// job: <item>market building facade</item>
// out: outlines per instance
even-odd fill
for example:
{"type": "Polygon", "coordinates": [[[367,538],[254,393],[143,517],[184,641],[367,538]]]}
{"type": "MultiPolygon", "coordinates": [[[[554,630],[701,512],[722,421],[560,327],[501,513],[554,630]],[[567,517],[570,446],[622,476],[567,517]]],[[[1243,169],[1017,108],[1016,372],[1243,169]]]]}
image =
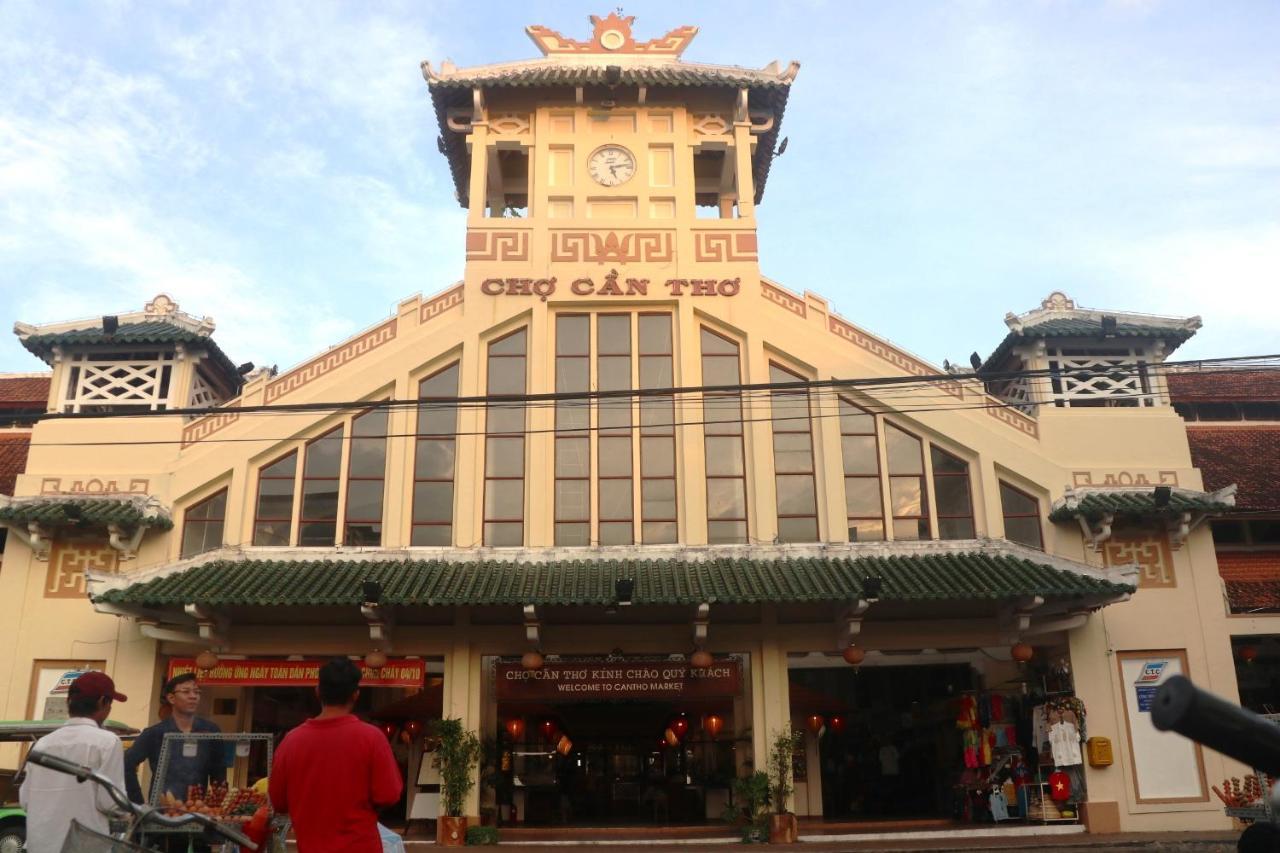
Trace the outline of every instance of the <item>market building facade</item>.
{"type": "MultiPolygon", "coordinates": [[[[749,69],[683,61],[696,27],[641,41],[617,14],[595,19],[586,41],[530,26],[542,58],[470,69],[423,67],[460,203],[467,209],[465,277],[434,296],[407,298],[389,318],[282,374],[236,366],[213,340],[214,325],[162,295],[132,314],[15,327],[24,345],[52,368],[47,418],[34,427],[27,466],[0,515],[10,532],[0,578],[0,699],[10,717],[33,716],[66,668],[103,667],[126,694],[152,698],[167,674],[194,667],[207,687],[210,715],[227,730],[279,733],[307,715],[313,660],[335,654],[363,656],[372,686],[361,708],[395,735],[409,782],[404,819],[434,818],[439,800],[422,722],[457,716],[493,745],[493,758],[467,812],[512,826],[718,822],[740,774],[760,767],[777,731],[803,729],[792,810],[812,819],[934,818],[940,826],[1002,817],[1106,832],[1225,828],[1209,785],[1239,769],[1149,724],[1150,690],[1175,671],[1231,698],[1238,693],[1208,516],[1233,505],[1232,488],[1205,491],[1160,365],[1200,321],[1082,308],[1060,292],[1008,322],[1008,336],[974,369],[937,368],[836,314],[819,294],[791,290],[761,275],[755,226],[798,64],[749,69]]],[[[143,700],[120,709],[125,722],[144,724],[157,710],[143,700]]],[[[245,781],[266,770],[256,753],[237,760],[245,781]]]]}

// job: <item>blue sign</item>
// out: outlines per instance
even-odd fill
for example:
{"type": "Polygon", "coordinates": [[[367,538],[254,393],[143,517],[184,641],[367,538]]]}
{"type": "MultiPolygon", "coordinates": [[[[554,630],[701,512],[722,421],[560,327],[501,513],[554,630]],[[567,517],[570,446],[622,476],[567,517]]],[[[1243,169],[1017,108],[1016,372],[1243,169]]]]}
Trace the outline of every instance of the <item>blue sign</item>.
{"type": "Polygon", "coordinates": [[[1150,712],[1153,704],[1156,693],[1158,688],[1154,686],[1136,686],[1138,709],[1139,712],[1150,712]]]}

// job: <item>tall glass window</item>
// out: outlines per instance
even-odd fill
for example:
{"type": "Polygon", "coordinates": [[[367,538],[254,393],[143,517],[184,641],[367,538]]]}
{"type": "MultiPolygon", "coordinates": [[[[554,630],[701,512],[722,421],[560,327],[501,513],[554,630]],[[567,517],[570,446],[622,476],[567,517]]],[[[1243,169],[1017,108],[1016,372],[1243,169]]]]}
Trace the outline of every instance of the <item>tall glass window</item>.
{"type": "Polygon", "coordinates": [[[291,529],[293,514],[298,452],[294,450],[271,464],[265,466],[259,471],[253,540],[253,545],[270,546],[287,546],[291,544],[291,529]]]}
{"type": "MultiPolygon", "coordinates": [[[[590,407],[586,399],[557,401],[555,408],[555,478],[554,493],[555,531],[554,540],[556,545],[583,546],[591,544],[591,499],[590,407]]],[[[556,319],[556,336],[555,387],[557,393],[587,393],[590,389],[590,317],[586,315],[559,315],[556,319]]]]}
{"type": "Polygon", "coordinates": [[[842,398],[839,401],[839,410],[848,535],[851,542],[879,541],[885,539],[885,528],[875,416],[842,398]]]}
{"type": "Polygon", "coordinates": [[[929,539],[930,534],[924,472],[922,443],[919,438],[891,424],[885,423],[886,452],[889,478],[890,499],[893,521],[893,537],[897,540],[929,539]]]}
{"type": "Polygon", "coordinates": [[[218,548],[223,544],[227,497],[227,489],[225,488],[191,506],[184,512],[181,557],[186,558],[218,548]]]}
{"type": "Polygon", "coordinates": [[[1039,503],[1036,498],[1002,481],[999,484],[1006,539],[1026,545],[1040,550],[1044,548],[1042,534],[1039,503]]]}
{"type": "Polygon", "coordinates": [[[459,363],[455,363],[420,381],[415,456],[411,544],[415,546],[448,546],[454,543],[452,534],[458,415],[456,404],[447,401],[457,397],[459,385],[459,363]]]}
{"type": "Polygon", "coordinates": [[[302,499],[299,532],[299,544],[304,547],[335,546],[344,428],[339,426],[309,443],[305,449],[302,484],[302,499]]]}
{"type": "Polygon", "coordinates": [[[968,468],[968,463],[931,444],[931,461],[933,472],[933,484],[938,522],[939,539],[974,539],[975,531],[968,468]]]}
{"type": "Polygon", "coordinates": [[[385,480],[388,414],[386,409],[374,409],[357,416],[352,423],[352,438],[349,457],[343,542],[347,545],[373,547],[382,543],[383,500],[385,480]]]}
{"type": "MultiPolygon", "coordinates": [[[[524,494],[526,405],[522,399],[508,402],[493,401],[488,404],[486,415],[485,480],[483,543],[488,546],[521,546],[524,542],[524,494]]],[[[487,392],[490,396],[526,394],[527,386],[527,329],[520,329],[492,342],[488,347],[487,368],[487,392]]]]}
{"type": "MultiPolygon", "coordinates": [[[[633,459],[632,450],[632,401],[630,397],[602,398],[598,407],[597,459],[598,481],[598,540],[601,545],[631,545],[634,541],[633,459]]],[[[597,322],[597,389],[602,392],[630,390],[632,386],[632,355],[631,316],[626,314],[600,315],[597,322]]]]}
{"type": "MultiPolygon", "coordinates": [[[[742,401],[740,392],[703,392],[705,448],[708,544],[747,543],[747,512],[743,434],[742,401]]],[[[701,332],[702,384],[708,386],[737,386],[741,384],[741,369],[739,347],[736,343],[705,328],[701,332]]]]}
{"type": "MultiPolygon", "coordinates": [[[[778,541],[783,542],[811,542],[819,540],[819,532],[808,388],[791,391],[784,390],[771,392],[771,409],[778,529],[778,541]]],[[[803,381],[801,377],[775,364],[770,364],[770,383],[784,383],[803,381]]]]}
{"type": "MultiPolygon", "coordinates": [[[[641,397],[640,405],[641,541],[646,544],[676,543],[678,534],[675,444],[675,410],[673,398],[669,396],[641,397]]],[[[638,320],[639,389],[670,389],[674,384],[672,321],[670,314],[640,314],[638,320]]]]}

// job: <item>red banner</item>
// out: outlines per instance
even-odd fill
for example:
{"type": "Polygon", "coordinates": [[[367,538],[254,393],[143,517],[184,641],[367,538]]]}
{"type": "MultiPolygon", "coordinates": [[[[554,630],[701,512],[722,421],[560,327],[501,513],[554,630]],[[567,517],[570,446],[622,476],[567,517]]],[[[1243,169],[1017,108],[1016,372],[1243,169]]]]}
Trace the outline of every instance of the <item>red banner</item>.
{"type": "Polygon", "coordinates": [[[656,698],[684,699],[735,696],[741,691],[741,672],[738,660],[727,657],[704,669],[693,668],[685,661],[626,659],[621,661],[569,662],[547,662],[540,670],[526,670],[518,663],[498,663],[496,670],[496,696],[499,701],[519,701],[652,700],[656,698]]]}
{"type": "MultiPolygon", "coordinates": [[[[172,658],[168,666],[168,678],[190,672],[195,672],[203,685],[313,687],[317,685],[319,668],[326,662],[321,660],[225,659],[211,669],[200,670],[192,658],[172,658]]],[[[362,671],[361,687],[402,687],[419,688],[423,686],[425,677],[425,661],[421,659],[400,659],[392,658],[382,668],[373,669],[358,661],[362,671]]]]}

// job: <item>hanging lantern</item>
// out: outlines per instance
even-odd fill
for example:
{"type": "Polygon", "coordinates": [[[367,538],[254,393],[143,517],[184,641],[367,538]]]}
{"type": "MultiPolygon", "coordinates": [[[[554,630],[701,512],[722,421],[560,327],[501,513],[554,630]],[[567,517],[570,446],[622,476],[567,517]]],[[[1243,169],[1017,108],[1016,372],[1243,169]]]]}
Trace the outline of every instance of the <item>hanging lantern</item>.
{"type": "Polygon", "coordinates": [[[703,729],[712,739],[716,738],[722,730],[724,726],[724,719],[720,716],[714,713],[706,716],[703,721],[703,729]]]}
{"type": "Polygon", "coordinates": [[[826,722],[823,716],[816,714],[808,715],[806,722],[809,731],[816,735],[821,732],[826,722]]]}
{"type": "Polygon", "coordinates": [[[548,743],[552,742],[557,732],[557,727],[554,721],[550,719],[544,719],[539,725],[540,730],[544,738],[548,743]]]}
{"type": "Polygon", "coordinates": [[[365,664],[368,668],[377,670],[387,665],[388,658],[386,654],[380,650],[375,649],[366,654],[364,660],[365,664]]]}
{"type": "Polygon", "coordinates": [[[842,656],[847,663],[854,666],[860,665],[865,659],[866,653],[864,649],[853,644],[851,644],[843,650],[842,656]]]}
{"type": "Polygon", "coordinates": [[[690,664],[695,669],[706,669],[713,665],[714,661],[712,654],[704,649],[698,649],[690,656],[690,664]]]}
{"type": "Polygon", "coordinates": [[[1031,660],[1034,655],[1034,649],[1030,644],[1023,642],[1018,642],[1011,647],[1010,652],[1013,660],[1020,663],[1025,663],[1031,660]]]}
{"type": "Polygon", "coordinates": [[[687,717],[680,715],[671,721],[670,726],[670,730],[674,732],[679,740],[683,740],[688,731],[689,725],[687,717]]]}
{"type": "Polygon", "coordinates": [[[389,722],[383,722],[379,727],[380,729],[389,740],[395,736],[398,726],[393,722],[387,721],[389,722]]]}
{"type": "Polygon", "coordinates": [[[424,728],[423,723],[417,720],[408,720],[403,727],[404,731],[408,733],[411,739],[416,739],[422,732],[424,728]]]}
{"type": "Polygon", "coordinates": [[[561,756],[566,756],[572,751],[573,743],[568,736],[562,734],[556,744],[556,750],[561,756]]]}
{"type": "Polygon", "coordinates": [[[505,724],[505,729],[508,735],[513,742],[520,742],[524,736],[525,730],[525,722],[522,718],[514,717],[507,720],[505,724]]]}
{"type": "Polygon", "coordinates": [[[844,717],[839,715],[833,715],[828,722],[829,727],[835,734],[841,734],[844,730],[846,725],[846,721],[844,717]]]}
{"type": "Polygon", "coordinates": [[[198,654],[195,661],[197,667],[202,670],[208,670],[217,666],[220,660],[219,656],[211,650],[205,650],[198,654]]]}
{"type": "Polygon", "coordinates": [[[1257,647],[1250,645],[1245,645],[1240,647],[1237,653],[1240,660],[1248,664],[1252,664],[1257,658],[1259,653],[1257,647]]]}
{"type": "Polygon", "coordinates": [[[541,653],[535,650],[531,650],[523,655],[521,659],[521,664],[524,669],[536,671],[542,669],[544,664],[544,659],[541,653]]]}
{"type": "Polygon", "coordinates": [[[673,747],[678,746],[680,739],[671,727],[665,729],[663,736],[664,745],[673,747]]]}

